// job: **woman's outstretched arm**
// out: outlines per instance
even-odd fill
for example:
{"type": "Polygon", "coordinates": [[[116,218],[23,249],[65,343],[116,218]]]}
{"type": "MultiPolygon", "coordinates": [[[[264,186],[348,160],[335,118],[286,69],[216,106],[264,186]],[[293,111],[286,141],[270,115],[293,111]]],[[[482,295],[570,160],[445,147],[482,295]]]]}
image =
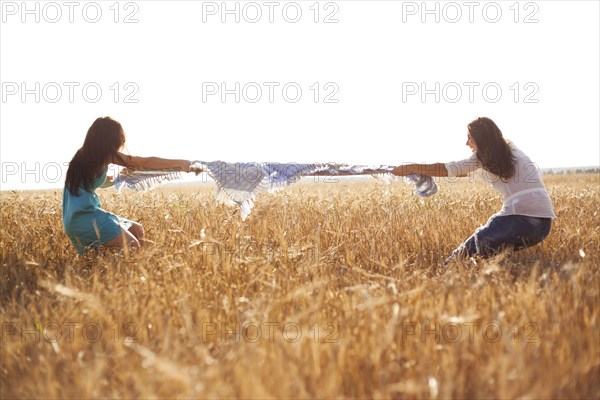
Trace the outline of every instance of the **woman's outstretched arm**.
{"type": "Polygon", "coordinates": [[[156,170],[165,169],[178,168],[185,172],[189,172],[191,162],[189,160],[177,159],[168,159],[156,157],[141,157],[128,155],[118,152],[117,156],[113,157],[112,163],[131,168],[158,169],[156,170]]]}
{"type": "Polygon", "coordinates": [[[426,176],[444,177],[448,176],[448,172],[444,163],[436,163],[432,164],[407,164],[398,166],[391,172],[395,175],[401,176],[405,176],[411,174],[428,175],[426,176]]]}

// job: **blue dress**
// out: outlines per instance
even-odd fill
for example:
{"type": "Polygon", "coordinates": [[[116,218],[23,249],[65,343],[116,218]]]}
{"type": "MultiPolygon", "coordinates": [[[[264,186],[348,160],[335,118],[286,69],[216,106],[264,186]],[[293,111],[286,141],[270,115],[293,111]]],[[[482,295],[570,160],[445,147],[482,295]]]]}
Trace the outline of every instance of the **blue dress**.
{"type": "Polygon", "coordinates": [[[63,218],[64,230],[72,243],[79,254],[83,254],[90,249],[98,247],[108,242],[120,234],[122,230],[127,230],[132,226],[132,222],[116,215],[101,209],[101,203],[94,190],[99,187],[106,181],[107,167],[98,179],[94,182],[92,192],[88,192],[80,186],[77,196],[73,195],[66,186],[63,191],[63,218]]]}

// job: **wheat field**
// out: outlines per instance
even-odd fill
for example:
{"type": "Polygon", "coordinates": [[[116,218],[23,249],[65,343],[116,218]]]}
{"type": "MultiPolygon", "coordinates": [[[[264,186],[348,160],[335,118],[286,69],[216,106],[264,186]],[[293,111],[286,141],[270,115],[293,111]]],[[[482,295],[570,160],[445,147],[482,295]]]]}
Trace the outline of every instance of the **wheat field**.
{"type": "Polygon", "coordinates": [[[261,194],[250,217],[242,222],[236,209],[215,203],[212,187],[165,188],[143,193],[98,190],[104,209],[144,224],[147,241],[141,251],[98,250],[79,257],[62,231],[61,192],[2,192],[0,199],[0,284],[2,331],[0,379],[2,398],[519,398],[600,398],[600,175],[548,175],[544,178],[558,217],[549,236],[541,245],[516,253],[508,252],[491,259],[441,264],[447,255],[502,205],[500,197],[485,183],[464,178],[455,182],[439,181],[440,191],[432,198],[420,199],[402,182],[386,185],[368,181],[299,183],[275,194],[261,194]]]}

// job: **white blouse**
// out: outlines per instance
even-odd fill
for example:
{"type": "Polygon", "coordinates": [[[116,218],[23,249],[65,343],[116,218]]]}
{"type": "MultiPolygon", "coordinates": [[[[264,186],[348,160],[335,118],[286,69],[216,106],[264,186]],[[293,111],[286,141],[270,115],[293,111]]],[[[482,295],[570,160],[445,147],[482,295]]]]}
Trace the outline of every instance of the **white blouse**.
{"type": "MultiPolygon", "coordinates": [[[[482,169],[483,179],[491,183],[494,189],[501,193],[504,201],[502,209],[494,215],[520,215],[544,218],[556,218],[551,201],[539,172],[539,167],[526,156],[522,151],[511,145],[512,153],[516,160],[515,175],[504,183],[500,177],[482,169]]],[[[474,152],[470,158],[460,161],[445,163],[449,178],[467,174],[481,168],[481,163],[474,152]]]]}

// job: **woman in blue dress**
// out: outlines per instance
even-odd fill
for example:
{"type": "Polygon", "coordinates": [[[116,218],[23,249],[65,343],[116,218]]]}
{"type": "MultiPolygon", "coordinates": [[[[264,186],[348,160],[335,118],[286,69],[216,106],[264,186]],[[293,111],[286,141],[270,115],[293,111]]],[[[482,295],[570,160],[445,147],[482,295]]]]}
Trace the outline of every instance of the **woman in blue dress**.
{"type": "Polygon", "coordinates": [[[139,157],[127,155],[120,152],[125,143],[125,133],[120,123],[108,117],[97,118],[89,129],[83,145],[77,152],[69,164],[63,194],[63,220],[65,232],[79,254],[100,246],[118,248],[127,246],[140,247],[144,239],[144,230],[141,224],[118,216],[102,209],[100,200],[94,190],[103,185],[107,177],[108,165],[112,163],[131,168],[164,169],[177,168],[189,173],[190,161],[167,159],[155,157],[139,157]]]}

